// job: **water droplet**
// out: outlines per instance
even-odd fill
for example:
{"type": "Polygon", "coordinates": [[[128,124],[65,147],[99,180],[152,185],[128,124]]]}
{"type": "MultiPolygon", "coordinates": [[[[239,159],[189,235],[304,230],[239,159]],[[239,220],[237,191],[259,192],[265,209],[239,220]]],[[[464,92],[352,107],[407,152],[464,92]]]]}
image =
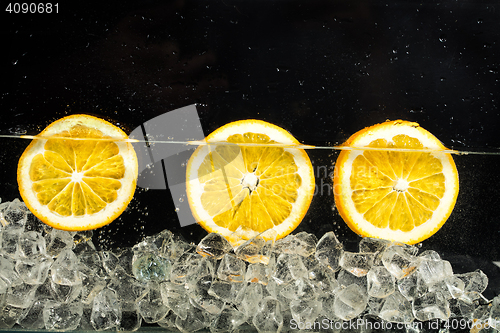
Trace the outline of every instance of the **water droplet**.
{"type": "Polygon", "coordinates": [[[447,41],[446,36],[447,35],[442,35],[439,37],[439,41],[444,43],[445,42],[447,41]]]}
{"type": "Polygon", "coordinates": [[[179,198],[179,202],[183,202],[185,200],[183,198],[179,198]]]}
{"type": "Polygon", "coordinates": [[[12,63],[12,65],[16,65],[18,62],[18,60],[13,60],[12,63]]]}
{"type": "Polygon", "coordinates": [[[481,18],[477,20],[478,25],[479,24],[482,24],[483,22],[483,18],[482,20],[481,18]]]}
{"type": "Polygon", "coordinates": [[[447,79],[445,77],[441,77],[440,80],[442,82],[443,82],[447,79]]]}
{"type": "Polygon", "coordinates": [[[180,209],[179,208],[175,208],[175,212],[179,212],[180,209]]]}

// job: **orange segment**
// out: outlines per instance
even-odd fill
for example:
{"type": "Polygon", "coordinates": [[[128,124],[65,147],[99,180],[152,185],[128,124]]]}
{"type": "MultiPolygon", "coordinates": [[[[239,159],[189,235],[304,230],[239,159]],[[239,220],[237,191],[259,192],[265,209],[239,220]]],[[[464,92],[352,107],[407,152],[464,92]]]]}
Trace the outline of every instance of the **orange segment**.
{"type": "Polygon", "coordinates": [[[334,178],[335,200],[339,213],[353,231],[363,236],[376,237],[412,244],[419,242],[431,236],[443,225],[452,212],[458,193],[458,174],[453,160],[450,154],[439,152],[445,148],[438,139],[415,123],[399,120],[375,125],[357,132],[344,145],[360,148],[381,148],[373,149],[342,151],[337,159],[334,178]]]}
{"type": "Polygon", "coordinates": [[[300,149],[268,146],[279,143],[288,144],[299,144],[297,140],[286,131],[274,125],[259,120],[246,120],[230,123],[218,129],[205,139],[209,142],[227,142],[228,144],[216,144],[199,147],[193,154],[188,163],[187,170],[187,190],[190,207],[197,221],[209,232],[217,232],[229,238],[236,233],[238,238],[249,239],[266,230],[273,229],[278,233],[278,238],[283,237],[295,229],[306,213],[314,192],[314,179],[312,165],[305,151],[300,149]]]}
{"type": "Polygon", "coordinates": [[[44,222],[55,228],[67,230],[82,230],[93,229],[109,223],[119,216],[127,206],[134,194],[138,170],[136,155],[131,144],[123,141],[115,141],[111,139],[128,139],[127,135],[117,127],[101,119],[86,115],[73,115],[61,119],[49,125],[40,135],[51,139],[35,139],[27,148],[19,160],[18,171],[18,183],[21,195],[29,209],[44,222]]]}

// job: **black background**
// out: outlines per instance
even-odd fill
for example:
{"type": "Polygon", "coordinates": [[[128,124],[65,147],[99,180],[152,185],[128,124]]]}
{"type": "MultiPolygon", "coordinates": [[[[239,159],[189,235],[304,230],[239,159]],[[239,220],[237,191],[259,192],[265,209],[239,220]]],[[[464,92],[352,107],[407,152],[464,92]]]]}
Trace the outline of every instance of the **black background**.
{"type": "MultiPolygon", "coordinates": [[[[268,121],[289,130],[299,141],[309,144],[340,144],[359,129],[387,120],[403,119],[417,122],[451,148],[496,151],[500,144],[499,128],[500,4],[479,1],[447,1],[439,2],[396,1],[206,1],[191,1],[88,1],[59,5],[59,13],[43,14],[8,13],[4,11],[8,3],[3,1],[0,15],[2,46],[0,109],[0,133],[37,133],[54,120],[72,113],[88,113],[108,119],[129,132],[147,120],[171,110],[196,103],[205,135],[230,121],[252,118],[268,121]]],[[[439,232],[422,244],[422,249],[434,249],[453,262],[456,273],[480,266],[493,280],[500,272],[488,262],[500,260],[499,193],[498,156],[455,156],[461,186],[454,212],[439,232]]],[[[180,228],[168,190],[138,190],[128,209],[118,220],[94,233],[96,245],[102,249],[114,249],[134,244],[142,238],[167,228],[196,243],[207,234],[198,225],[180,228]]],[[[297,231],[310,231],[319,237],[333,229],[348,250],[355,250],[359,239],[345,224],[337,213],[331,195],[319,193],[314,198],[309,211],[297,231]]],[[[16,162],[27,144],[27,140],[1,139],[0,196],[4,202],[19,197],[16,181],[16,162]]],[[[331,172],[338,152],[308,151],[315,167],[327,166],[331,172]]],[[[331,183],[330,177],[322,173],[317,176],[318,187],[331,183]]]]}

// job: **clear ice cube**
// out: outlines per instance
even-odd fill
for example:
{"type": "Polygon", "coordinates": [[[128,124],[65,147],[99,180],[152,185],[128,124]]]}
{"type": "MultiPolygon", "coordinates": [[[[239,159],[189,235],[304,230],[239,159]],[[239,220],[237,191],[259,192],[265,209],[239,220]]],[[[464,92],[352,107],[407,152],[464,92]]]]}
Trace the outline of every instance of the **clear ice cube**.
{"type": "Polygon", "coordinates": [[[352,274],[359,277],[365,276],[373,265],[375,255],[372,253],[356,253],[344,251],[340,259],[339,264],[342,268],[348,271],[352,274]]]}
{"type": "Polygon", "coordinates": [[[43,254],[38,256],[33,256],[29,258],[19,258],[16,262],[15,268],[18,275],[22,278],[24,282],[35,285],[44,283],[48,275],[51,266],[53,262],[52,258],[43,254]]]}
{"type": "Polygon", "coordinates": [[[347,287],[342,289],[337,292],[336,297],[334,301],[334,312],[337,317],[343,320],[350,320],[356,317],[363,312],[367,305],[368,297],[366,293],[358,284],[352,284],[347,287]]]}
{"type": "Polygon", "coordinates": [[[400,279],[413,273],[417,268],[420,262],[420,258],[414,256],[411,251],[412,247],[397,245],[392,245],[385,249],[382,255],[382,260],[383,264],[388,271],[398,279],[400,279]]]}
{"type": "Polygon", "coordinates": [[[46,330],[63,330],[61,331],[75,330],[79,325],[82,316],[83,310],[83,306],[79,301],[68,303],[54,301],[50,301],[45,302],[43,312],[43,319],[45,326],[46,330]]]}
{"type": "Polygon", "coordinates": [[[189,297],[186,290],[184,286],[169,282],[165,282],[160,284],[160,290],[164,304],[169,308],[179,317],[184,320],[187,316],[187,311],[189,307],[189,297]]]}
{"type": "Polygon", "coordinates": [[[221,259],[225,254],[229,253],[232,249],[231,244],[227,241],[225,237],[217,233],[210,233],[202,239],[197,246],[196,250],[199,255],[212,257],[214,259],[221,259]]]}
{"type": "Polygon", "coordinates": [[[19,240],[19,252],[20,256],[27,258],[39,256],[44,256],[46,253],[46,242],[44,237],[40,233],[33,231],[28,231],[30,232],[25,232],[20,235],[19,240]]]}
{"type": "Polygon", "coordinates": [[[120,323],[122,316],[122,312],[119,299],[114,291],[105,287],[95,298],[94,297],[91,315],[91,323],[94,329],[100,331],[108,330],[117,327],[120,323]]]}
{"type": "Polygon", "coordinates": [[[316,252],[316,248],[317,238],[312,234],[304,232],[299,233],[294,235],[290,234],[276,242],[274,247],[274,251],[280,253],[292,254],[296,254],[304,257],[308,257],[316,252]]]}
{"type": "Polygon", "coordinates": [[[322,310],[322,303],[314,298],[309,300],[301,299],[295,299],[290,302],[290,310],[293,318],[297,322],[306,322],[313,323],[320,314],[322,310]]]}
{"type": "Polygon", "coordinates": [[[465,296],[472,301],[480,298],[482,294],[486,288],[488,284],[488,278],[480,269],[476,270],[477,271],[461,274],[454,275],[464,282],[464,288],[465,296]]]}
{"type": "Polygon", "coordinates": [[[261,263],[267,265],[270,260],[277,233],[273,229],[269,229],[251,239],[246,241],[238,247],[235,251],[237,257],[250,263],[261,263]]]}
{"type": "Polygon", "coordinates": [[[430,320],[435,319],[447,320],[451,314],[448,303],[444,297],[440,292],[430,292],[422,296],[414,299],[412,303],[412,307],[415,318],[421,321],[426,321],[430,320]]]}
{"type": "Polygon", "coordinates": [[[246,321],[247,317],[245,314],[234,308],[230,307],[225,307],[217,317],[211,322],[210,327],[210,331],[213,333],[232,332],[236,329],[242,324],[246,321]]]}
{"type": "Polygon", "coordinates": [[[381,266],[375,266],[370,269],[367,275],[367,291],[370,296],[382,298],[387,296],[391,294],[395,291],[395,283],[396,279],[385,267],[381,266]]]}
{"type": "Polygon", "coordinates": [[[140,314],[146,323],[155,323],[161,320],[166,316],[170,309],[164,304],[162,296],[159,285],[152,282],[148,284],[149,290],[147,294],[142,297],[137,303],[138,309],[140,314]]]}
{"type": "Polygon", "coordinates": [[[149,282],[159,282],[167,280],[170,278],[171,264],[169,259],[161,257],[157,255],[153,252],[148,252],[136,251],[133,257],[132,264],[132,272],[135,278],[140,282],[146,283],[149,282]]]}
{"type": "Polygon", "coordinates": [[[342,255],[343,249],[342,243],[340,243],[333,232],[328,232],[317,242],[316,247],[315,256],[318,261],[322,264],[326,266],[335,272],[340,268],[339,262],[342,255]]]}
{"type": "Polygon", "coordinates": [[[397,291],[384,298],[383,304],[379,312],[378,316],[382,319],[389,322],[404,323],[411,323],[414,319],[411,303],[399,292],[397,291]]]}
{"type": "Polygon", "coordinates": [[[424,259],[420,261],[420,263],[417,272],[425,283],[429,286],[443,280],[448,277],[453,276],[453,271],[450,263],[447,261],[439,259],[440,260],[428,259],[424,259]]]}
{"type": "Polygon", "coordinates": [[[244,282],[246,266],[244,261],[231,254],[225,254],[222,258],[217,271],[217,275],[220,280],[224,280],[232,282],[244,282]]]}
{"type": "Polygon", "coordinates": [[[281,305],[279,301],[271,297],[266,297],[259,301],[258,307],[252,319],[252,323],[259,333],[279,332],[283,326],[283,317],[281,313],[281,305]]]}

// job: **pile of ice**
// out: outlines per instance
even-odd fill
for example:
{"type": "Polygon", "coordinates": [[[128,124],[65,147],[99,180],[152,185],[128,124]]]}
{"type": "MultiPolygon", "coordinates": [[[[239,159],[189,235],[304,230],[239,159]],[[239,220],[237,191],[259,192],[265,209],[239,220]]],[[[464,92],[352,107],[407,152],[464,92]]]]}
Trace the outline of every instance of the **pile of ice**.
{"type": "Polygon", "coordinates": [[[498,297],[489,303],[481,294],[486,289],[488,278],[480,271],[455,275],[450,264],[433,251],[418,252],[417,247],[366,238],[359,243],[359,253],[345,251],[333,232],[326,233],[320,240],[308,233],[298,233],[277,241],[264,241],[262,235],[233,248],[226,239],[216,234],[209,234],[196,246],[179,239],[167,230],[147,238],[133,247],[118,252],[96,251],[89,232],[65,232],[47,227],[34,217],[21,201],[0,203],[0,330],[18,325],[24,329],[75,330],[136,330],[144,323],[155,323],[170,330],[186,332],[208,329],[212,332],[229,332],[245,327],[262,332],[282,332],[315,328],[315,323],[330,323],[328,331],[340,331],[341,323],[358,318],[374,318],[380,322],[401,323],[423,322],[436,319],[463,318],[470,320],[497,320],[500,315],[498,297]]]}

